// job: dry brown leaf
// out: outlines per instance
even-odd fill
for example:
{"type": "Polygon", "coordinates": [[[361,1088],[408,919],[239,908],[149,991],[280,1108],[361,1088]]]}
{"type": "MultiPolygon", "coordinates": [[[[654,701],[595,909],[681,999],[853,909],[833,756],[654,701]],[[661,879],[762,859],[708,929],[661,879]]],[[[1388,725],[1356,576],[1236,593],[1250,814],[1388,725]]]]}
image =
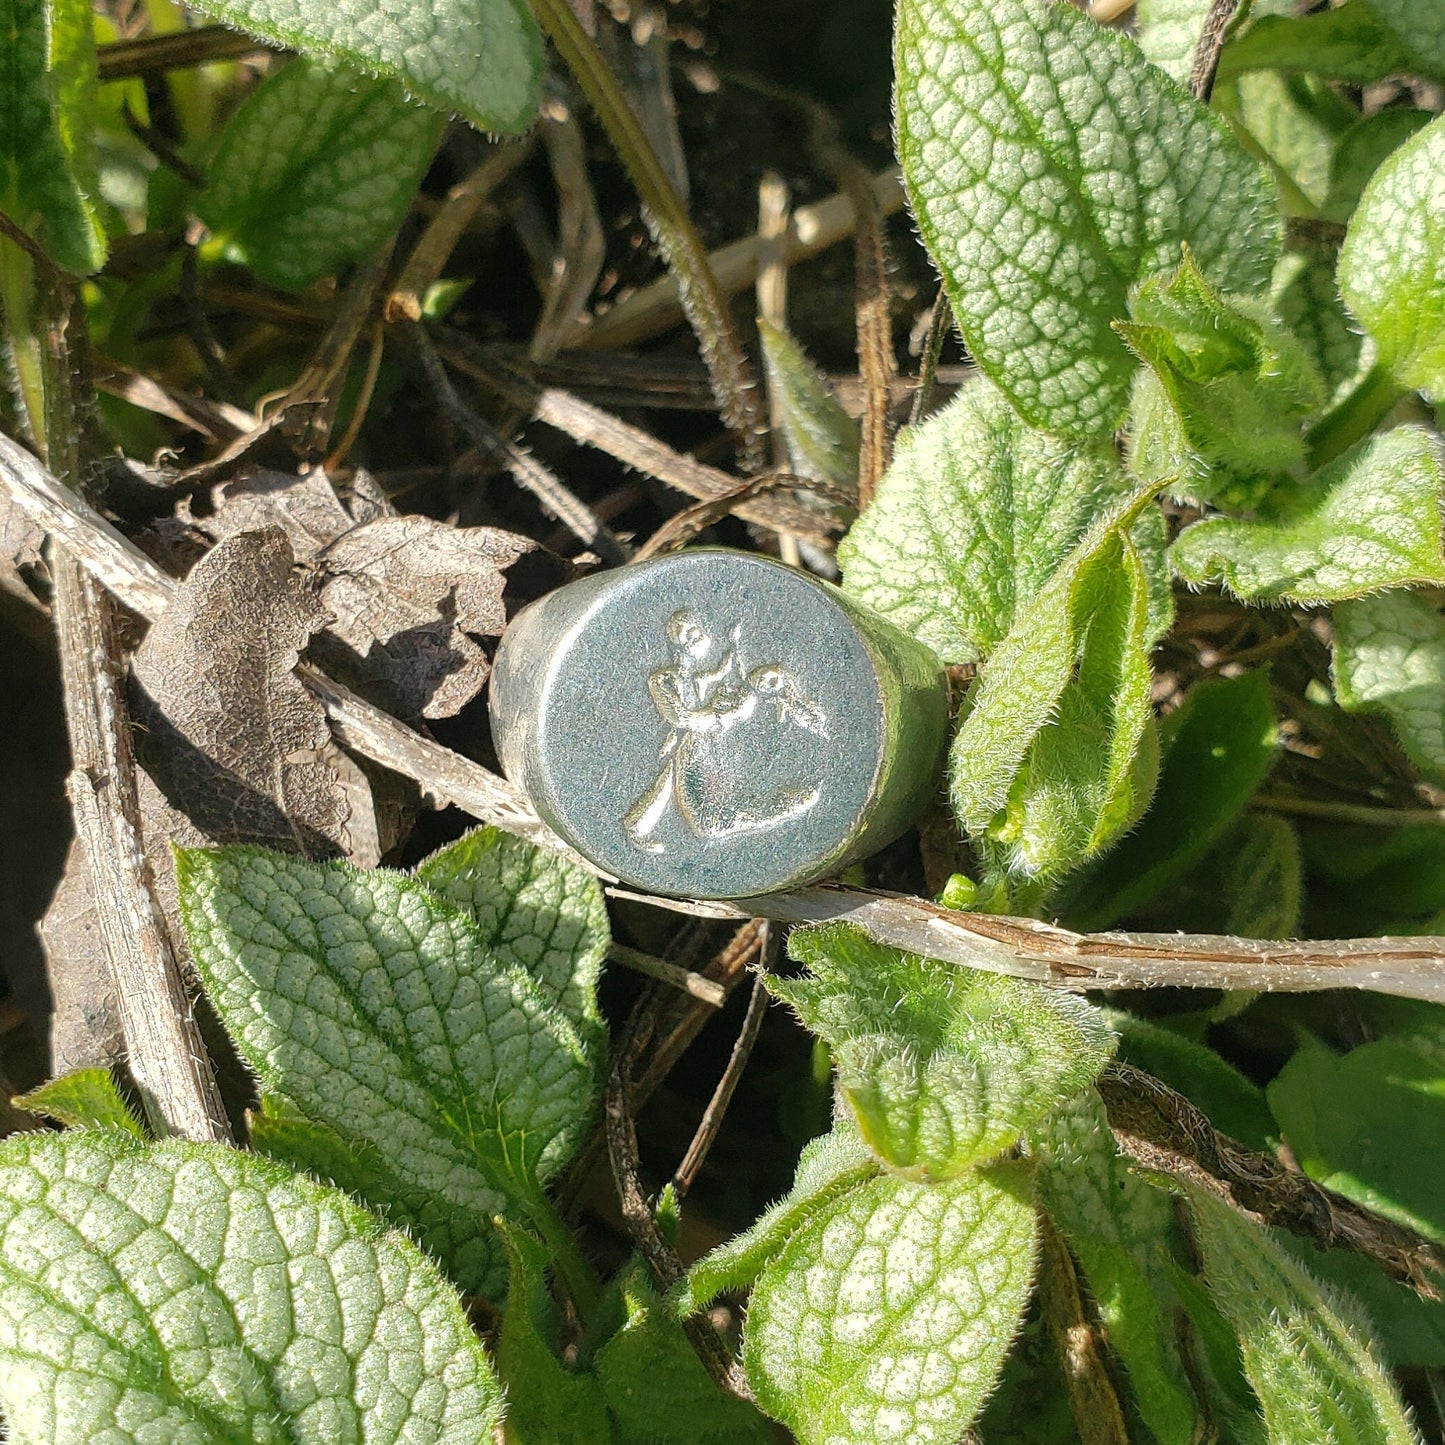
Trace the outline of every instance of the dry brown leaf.
{"type": "Polygon", "coordinates": [[[113,992],[94,907],[88,865],[79,839],[72,842],[58,886],[39,925],[52,997],[49,1034],[52,1073],[57,1076],[80,1067],[112,1064],[124,1057],[124,1046],[113,992]]]}
{"type": "Polygon", "coordinates": [[[362,861],[374,850],[375,826],[365,782],[333,742],[322,708],[292,673],[300,653],[326,619],[311,587],[298,575],[291,546],[279,527],[228,536],[198,563],[140,649],[134,661],[133,707],[142,763],[167,800],[211,841],[258,843],[315,857],[341,852],[362,861]]]}
{"type": "Polygon", "coordinates": [[[480,690],[490,667],[474,636],[500,635],[506,620],[503,598],[506,568],[536,547],[528,538],[488,527],[457,528],[422,516],[391,517],[351,529],[325,549],[316,560],[323,571],[321,602],[332,618],[319,658],[334,666],[336,649],[344,647],[351,672],[374,701],[403,718],[454,716],[480,690]]]}
{"type": "Polygon", "coordinates": [[[490,669],[476,636],[499,635],[505,622],[502,574],[522,555],[539,551],[529,538],[487,527],[457,527],[420,516],[394,517],[385,498],[363,471],[353,476],[349,495],[343,500],[324,471],[316,470],[302,476],[258,469],[214,489],[215,513],[192,522],[218,541],[241,532],[277,525],[286,533],[298,561],[320,570],[320,602],[332,619],[313,647],[318,660],[377,704],[405,719],[452,717],[481,690],[490,669]]]}

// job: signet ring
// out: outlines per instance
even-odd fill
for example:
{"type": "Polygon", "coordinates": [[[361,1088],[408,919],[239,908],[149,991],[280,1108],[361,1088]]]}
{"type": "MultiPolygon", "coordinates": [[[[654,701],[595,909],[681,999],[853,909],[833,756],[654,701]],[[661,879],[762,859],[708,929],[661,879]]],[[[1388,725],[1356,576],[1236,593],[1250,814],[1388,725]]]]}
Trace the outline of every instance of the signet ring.
{"type": "Polygon", "coordinates": [[[947,685],[941,665],[929,649],[825,581],[760,555],[699,547],[589,576],[553,591],[515,616],[499,644],[489,685],[493,739],[503,768],[553,830],[600,869],[646,891],[677,897],[740,898],[815,882],[899,837],[934,792],[948,725],[947,685]]]}

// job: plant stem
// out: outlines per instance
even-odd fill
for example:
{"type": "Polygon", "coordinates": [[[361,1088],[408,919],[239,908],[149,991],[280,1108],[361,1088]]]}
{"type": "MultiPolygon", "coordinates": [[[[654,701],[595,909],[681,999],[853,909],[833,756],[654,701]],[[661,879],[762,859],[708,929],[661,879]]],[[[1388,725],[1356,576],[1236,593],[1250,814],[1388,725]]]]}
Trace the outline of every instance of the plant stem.
{"type": "Polygon", "coordinates": [[[1382,363],[1377,363],[1350,393],[1311,428],[1307,436],[1309,462],[1312,471],[1317,471],[1332,461],[1374,430],[1406,392],[1382,363]]]}
{"type": "Polygon", "coordinates": [[[710,269],[705,250],[682,201],[606,63],[566,0],[531,0],[536,17],[592,105],[642,201],[645,219],[678,283],[682,305],[695,332],[724,421],[737,436],[745,468],[752,473],[767,466],[762,444],[764,428],[756,382],[721,292],[710,269]]]}
{"type": "Polygon", "coordinates": [[[595,1273],[584,1257],[574,1235],[547,1198],[539,1193],[529,1204],[529,1221],[536,1229],[550,1250],[584,1325],[593,1318],[600,1298],[600,1284],[595,1273]]]}
{"type": "Polygon", "coordinates": [[[0,235],[0,307],[4,313],[19,395],[35,442],[42,459],[47,459],[45,412],[45,385],[41,341],[35,330],[33,309],[34,269],[32,261],[16,243],[7,237],[0,235]]]}

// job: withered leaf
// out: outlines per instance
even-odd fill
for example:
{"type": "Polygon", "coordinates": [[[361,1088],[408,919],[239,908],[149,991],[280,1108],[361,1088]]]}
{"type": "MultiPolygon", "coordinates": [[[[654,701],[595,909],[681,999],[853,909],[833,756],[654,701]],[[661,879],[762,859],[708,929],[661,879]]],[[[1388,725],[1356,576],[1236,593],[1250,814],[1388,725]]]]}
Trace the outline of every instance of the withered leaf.
{"type": "Polygon", "coordinates": [[[376,702],[403,717],[447,717],[456,714],[481,688],[489,671],[486,657],[473,637],[500,634],[506,621],[503,597],[506,569],[536,545],[525,537],[490,527],[456,527],[422,516],[390,517],[351,529],[324,549],[316,560],[322,571],[321,602],[332,617],[319,657],[330,665],[337,647],[347,649],[350,667],[376,702]]]}
{"type": "Polygon", "coordinates": [[[355,767],[334,744],[321,707],[292,673],[300,653],[326,618],[313,590],[297,572],[291,546],[280,528],[271,528],[229,536],[199,561],[137,653],[133,667],[133,714],[140,730],[136,747],[144,767],[169,802],[212,842],[247,841],[314,856],[371,852],[353,842],[376,835],[369,794],[355,767]]]}

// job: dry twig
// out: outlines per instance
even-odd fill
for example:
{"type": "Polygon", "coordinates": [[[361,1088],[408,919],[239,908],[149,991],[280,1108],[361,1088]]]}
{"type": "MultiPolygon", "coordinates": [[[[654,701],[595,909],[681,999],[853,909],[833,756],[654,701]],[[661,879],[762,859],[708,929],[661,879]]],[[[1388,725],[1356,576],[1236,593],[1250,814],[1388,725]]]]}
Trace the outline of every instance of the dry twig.
{"type": "Polygon", "coordinates": [[[1318,1184],[1270,1156],[1256,1152],[1215,1130],[1206,1116],[1193,1103],[1152,1076],[1124,1063],[1107,1066],[1098,1084],[1121,1149],[1147,1167],[1200,1182],[1233,1205],[1314,1242],[1320,1248],[1343,1246],[1372,1259],[1389,1275],[1430,1301],[1441,1298],[1441,1277],[1445,1275],[1445,1248],[1318,1184]]]}
{"type": "Polygon", "coordinates": [[[1070,1406],[1081,1440],[1093,1445],[1129,1445],[1129,1438],[1114,1383],[1108,1370],[1107,1353],[1096,1322],[1090,1317],[1070,1251],[1046,1212],[1039,1210],[1040,1252],[1039,1295],[1043,1321],[1053,1344],[1069,1397],[1070,1406]]]}

